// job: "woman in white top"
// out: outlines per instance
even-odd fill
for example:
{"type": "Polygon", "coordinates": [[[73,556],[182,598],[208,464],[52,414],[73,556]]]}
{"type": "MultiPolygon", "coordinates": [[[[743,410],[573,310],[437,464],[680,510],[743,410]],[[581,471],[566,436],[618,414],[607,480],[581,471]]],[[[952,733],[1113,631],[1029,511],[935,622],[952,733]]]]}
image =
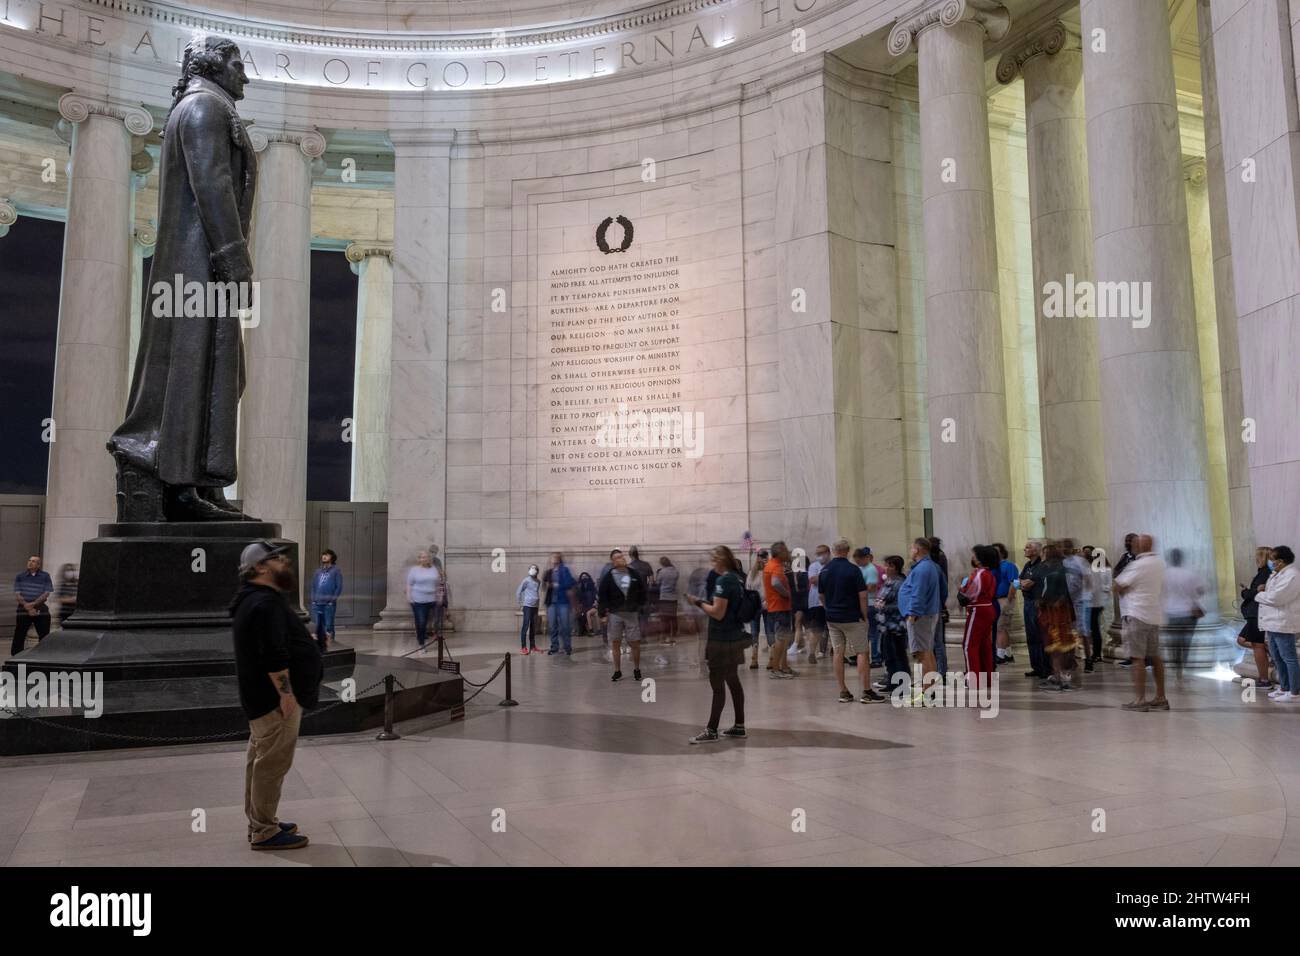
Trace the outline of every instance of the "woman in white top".
{"type": "Polygon", "coordinates": [[[429,615],[440,595],[441,589],[441,576],[432,563],[429,551],[420,551],[417,555],[417,564],[409,569],[406,580],[406,597],[411,606],[414,617],[418,644],[422,649],[426,643],[429,615]]]}
{"type": "Polygon", "coordinates": [[[1279,677],[1279,688],[1267,696],[1280,703],[1300,700],[1300,663],[1297,659],[1296,635],[1300,630],[1300,584],[1294,564],[1295,558],[1292,549],[1286,546],[1277,546],[1272,549],[1269,566],[1273,572],[1255,598],[1258,609],[1258,628],[1267,635],[1268,643],[1279,677]]]}

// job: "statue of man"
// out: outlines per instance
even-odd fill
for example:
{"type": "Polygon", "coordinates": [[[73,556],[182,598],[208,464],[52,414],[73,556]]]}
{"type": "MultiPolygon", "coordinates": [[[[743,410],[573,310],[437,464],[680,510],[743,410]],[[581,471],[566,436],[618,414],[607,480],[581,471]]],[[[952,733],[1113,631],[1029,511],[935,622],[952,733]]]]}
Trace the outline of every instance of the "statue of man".
{"type": "Polygon", "coordinates": [[[251,520],[226,500],[222,489],[237,479],[237,406],[245,384],[239,309],[249,304],[253,273],[248,243],[256,182],[256,154],[235,106],[248,82],[238,46],[229,40],[206,36],[188,44],[163,134],[157,240],[125,419],[106,444],[116,461],[119,522],[251,520]]]}

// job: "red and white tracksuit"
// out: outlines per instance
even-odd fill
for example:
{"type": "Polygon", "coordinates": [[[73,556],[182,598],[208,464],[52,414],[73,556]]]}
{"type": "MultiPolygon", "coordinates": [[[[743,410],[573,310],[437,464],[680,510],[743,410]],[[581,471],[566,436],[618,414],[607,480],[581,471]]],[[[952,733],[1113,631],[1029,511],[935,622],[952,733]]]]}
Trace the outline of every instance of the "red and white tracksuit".
{"type": "Polygon", "coordinates": [[[993,573],[987,568],[978,568],[960,591],[971,601],[966,607],[967,617],[963,643],[967,673],[993,673],[993,630],[996,619],[996,583],[993,573]]]}

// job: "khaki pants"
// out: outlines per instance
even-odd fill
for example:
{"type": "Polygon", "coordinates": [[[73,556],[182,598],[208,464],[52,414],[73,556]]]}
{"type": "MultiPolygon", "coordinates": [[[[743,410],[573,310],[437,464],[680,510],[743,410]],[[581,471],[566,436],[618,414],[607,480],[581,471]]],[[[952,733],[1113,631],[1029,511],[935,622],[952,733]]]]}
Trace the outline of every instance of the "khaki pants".
{"type": "Polygon", "coordinates": [[[280,831],[277,814],[283,779],[291,767],[302,714],[301,709],[287,720],[278,708],[250,722],[250,734],[246,764],[245,807],[248,820],[248,842],[259,842],[274,836],[280,831]]]}

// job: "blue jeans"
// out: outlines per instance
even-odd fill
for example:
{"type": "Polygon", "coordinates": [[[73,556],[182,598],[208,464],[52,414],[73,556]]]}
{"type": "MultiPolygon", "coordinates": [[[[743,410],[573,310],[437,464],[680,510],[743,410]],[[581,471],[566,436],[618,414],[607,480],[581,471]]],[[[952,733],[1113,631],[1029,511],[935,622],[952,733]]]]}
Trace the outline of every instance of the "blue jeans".
{"type": "Polygon", "coordinates": [[[1280,689],[1294,693],[1300,692],[1300,662],[1297,658],[1295,635],[1272,632],[1266,632],[1268,646],[1279,676],[1280,689]]]}
{"type": "Polygon", "coordinates": [[[549,650],[553,653],[558,651],[561,639],[565,653],[572,653],[571,634],[572,618],[571,607],[567,604],[552,604],[547,607],[547,616],[550,645],[549,650]]]}
{"type": "Polygon", "coordinates": [[[537,607],[524,606],[521,610],[521,623],[520,640],[521,648],[528,648],[535,649],[535,637],[537,617],[537,607]]]}
{"type": "Polygon", "coordinates": [[[947,656],[942,607],[935,618],[934,643],[934,654],[936,662],[936,672],[944,676],[947,672],[947,656]]]}
{"type": "Polygon", "coordinates": [[[868,632],[870,645],[871,659],[873,663],[880,661],[882,652],[881,645],[881,639],[877,623],[876,623],[874,610],[869,603],[868,620],[868,632]]]}
{"type": "Polygon", "coordinates": [[[336,604],[332,602],[312,602],[311,607],[311,616],[315,626],[317,643],[323,643],[325,634],[332,640],[335,635],[335,616],[336,604]]]}
{"type": "Polygon", "coordinates": [[[1031,669],[1040,677],[1045,678],[1051,675],[1052,671],[1044,649],[1037,619],[1037,602],[1025,600],[1024,605],[1024,619],[1026,635],[1026,640],[1029,652],[1031,669]]]}
{"type": "Polygon", "coordinates": [[[430,611],[434,606],[433,602],[414,603],[410,604],[414,616],[417,639],[419,646],[423,647],[427,639],[427,628],[430,611]]]}

